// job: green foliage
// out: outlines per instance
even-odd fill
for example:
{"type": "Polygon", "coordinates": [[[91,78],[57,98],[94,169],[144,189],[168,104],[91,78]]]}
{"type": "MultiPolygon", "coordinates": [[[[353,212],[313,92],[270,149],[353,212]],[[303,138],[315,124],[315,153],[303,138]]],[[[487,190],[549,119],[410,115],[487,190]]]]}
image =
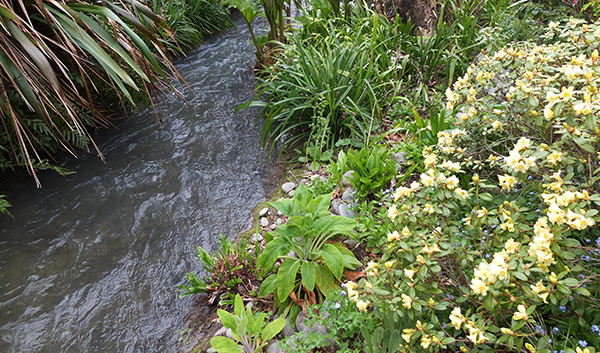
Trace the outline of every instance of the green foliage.
{"type": "Polygon", "coordinates": [[[177,55],[181,54],[180,50],[187,51],[195,48],[202,43],[205,35],[233,28],[234,25],[227,12],[220,3],[213,0],[152,0],[149,5],[155,12],[162,16],[173,30],[173,34],[175,42],[169,44],[169,49],[171,54],[177,55]]]}
{"type": "Polygon", "coordinates": [[[358,283],[347,282],[347,294],[378,328],[363,335],[367,346],[388,342],[399,334],[403,339],[375,349],[386,351],[393,346],[426,352],[443,351],[501,352],[510,351],[549,352],[559,350],[593,353],[598,343],[598,324],[600,309],[599,233],[600,177],[598,110],[598,96],[600,24],[585,23],[574,19],[562,25],[552,22],[546,30],[546,44],[519,43],[478,59],[447,93],[448,106],[456,117],[456,129],[437,132],[437,144],[423,148],[424,170],[411,184],[397,187],[392,200],[388,200],[387,221],[374,228],[360,212],[365,230],[387,231],[382,258],[369,263],[365,269],[367,276],[358,283]]]}
{"type": "Polygon", "coordinates": [[[255,274],[256,267],[254,254],[247,251],[247,240],[240,240],[235,244],[225,236],[221,234],[221,239],[217,245],[217,249],[214,253],[210,253],[199,246],[197,247],[198,257],[204,270],[210,274],[210,277],[200,278],[195,273],[188,273],[187,275],[190,285],[179,284],[181,292],[180,297],[184,297],[191,294],[211,292],[217,294],[235,292],[238,284],[249,275],[255,274]]]}
{"type": "Polygon", "coordinates": [[[262,131],[262,141],[265,145],[279,141],[286,147],[299,143],[310,151],[310,157],[320,161],[323,154],[334,148],[338,140],[352,137],[364,143],[368,141],[371,133],[380,121],[382,113],[396,87],[396,72],[392,63],[393,52],[398,46],[400,38],[388,21],[377,15],[365,12],[355,16],[349,24],[340,19],[321,20],[314,26],[322,32],[317,33],[297,32],[290,39],[290,43],[282,46],[283,52],[273,67],[267,69],[258,87],[257,99],[242,106],[262,106],[265,120],[262,131]],[[294,137],[282,139],[292,132],[294,137]],[[257,101],[265,96],[268,102],[257,101]]]}
{"type": "Polygon", "coordinates": [[[283,260],[276,272],[264,280],[259,293],[261,297],[274,293],[276,306],[283,312],[295,304],[302,305],[314,304],[323,301],[324,297],[337,289],[337,285],[345,269],[353,269],[360,264],[349,250],[341,243],[332,241],[338,236],[350,236],[356,224],[355,220],[332,215],[328,211],[332,195],[330,194],[314,197],[301,183],[292,199],[284,199],[270,204],[289,218],[288,222],[265,236],[268,242],[264,250],[258,258],[259,267],[270,271],[277,260],[283,260]]]}
{"type": "Polygon", "coordinates": [[[0,48],[0,81],[3,88],[0,92],[0,118],[3,122],[0,137],[2,151],[0,164],[7,166],[25,166],[35,178],[35,161],[42,163],[45,154],[64,149],[72,154],[75,147],[94,145],[88,130],[107,125],[107,117],[98,106],[103,89],[110,88],[119,99],[135,103],[131,92],[160,92],[157,78],[167,80],[167,74],[176,71],[164,54],[163,44],[170,32],[167,23],[139,1],[108,1],[98,4],[83,1],[21,2],[2,0],[0,4],[0,48]]]}
{"type": "Polygon", "coordinates": [[[232,335],[236,341],[220,336],[213,337],[210,342],[213,347],[220,353],[234,353],[238,352],[249,353],[255,353],[262,352],[268,341],[275,337],[278,333],[282,331],[286,323],[285,318],[281,317],[273,321],[265,326],[266,313],[254,314],[249,307],[245,308],[242,300],[238,293],[234,300],[234,314],[218,308],[218,315],[224,327],[231,329],[232,335]],[[242,344],[240,348],[236,342],[242,344]]]}
{"type": "Polygon", "coordinates": [[[0,195],[0,213],[13,217],[10,211],[7,209],[10,208],[12,206],[5,198],[6,196],[4,195],[0,195]]]}
{"type": "Polygon", "coordinates": [[[353,170],[352,174],[348,179],[351,184],[356,190],[361,199],[367,199],[369,195],[373,195],[387,187],[392,179],[397,173],[396,165],[394,161],[389,159],[387,147],[381,146],[375,146],[355,151],[350,149],[346,155],[342,150],[339,154],[337,162],[332,164],[330,170],[334,171],[334,175],[339,176],[342,169],[342,174],[349,170],[353,170]]]}

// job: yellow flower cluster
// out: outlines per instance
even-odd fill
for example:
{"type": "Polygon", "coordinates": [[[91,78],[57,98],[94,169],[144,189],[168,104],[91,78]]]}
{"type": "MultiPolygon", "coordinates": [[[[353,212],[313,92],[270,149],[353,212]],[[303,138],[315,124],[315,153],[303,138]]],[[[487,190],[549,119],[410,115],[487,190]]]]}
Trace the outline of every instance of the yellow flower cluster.
{"type": "Polygon", "coordinates": [[[529,249],[528,251],[529,255],[536,258],[538,267],[545,271],[549,271],[548,266],[556,263],[553,252],[550,248],[555,236],[552,234],[548,225],[546,217],[540,217],[534,225],[534,231],[535,235],[529,245],[529,249]]]}
{"type": "Polygon", "coordinates": [[[526,138],[522,137],[515,145],[513,149],[509,152],[509,156],[505,157],[505,161],[510,170],[517,172],[525,173],[532,167],[535,165],[535,160],[536,160],[534,156],[524,157],[520,152],[529,148],[530,144],[530,140],[526,138]]]}
{"type": "Polygon", "coordinates": [[[508,272],[510,267],[508,263],[510,256],[508,251],[505,249],[494,254],[492,262],[488,263],[484,259],[474,271],[474,277],[471,282],[470,286],[474,293],[480,295],[485,296],[489,288],[489,285],[494,283],[498,280],[506,280],[508,277],[508,272]]]}

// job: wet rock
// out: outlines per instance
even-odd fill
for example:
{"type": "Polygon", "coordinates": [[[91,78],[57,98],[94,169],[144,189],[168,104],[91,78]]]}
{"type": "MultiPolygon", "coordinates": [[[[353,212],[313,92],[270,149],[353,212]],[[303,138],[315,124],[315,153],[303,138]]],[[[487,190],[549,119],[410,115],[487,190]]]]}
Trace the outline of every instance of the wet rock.
{"type": "Polygon", "coordinates": [[[279,346],[279,341],[277,340],[272,340],[269,342],[268,349],[268,353],[282,353],[284,349],[280,349],[279,346]]]}
{"type": "Polygon", "coordinates": [[[344,174],[342,180],[343,186],[349,186],[350,184],[350,182],[348,178],[351,177],[354,172],[353,170],[350,170],[345,173],[344,174]]]}
{"type": "Polygon", "coordinates": [[[352,202],[356,199],[355,190],[353,187],[349,187],[345,189],[342,195],[342,200],[346,202],[348,204],[352,204],[352,202]]]}
{"type": "Polygon", "coordinates": [[[292,182],[285,182],[281,187],[282,191],[287,194],[288,194],[296,188],[296,184],[292,182]]]}
{"type": "Polygon", "coordinates": [[[347,239],[342,242],[347,248],[352,249],[356,248],[358,244],[358,242],[353,239],[349,238],[350,239],[347,239]]]}
{"type": "Polygon", "coordinates": [[[348,218],[353,218],[355,217],[355,213],[351,210],[350,210],[349,206],[343,203],[339,205],[339,215],[348,218]]]}
{"type": "Polygon", "coordinates": [[[211,347],[207,349],[206,352],[207,353],[217,353],[217,350],[212,347],[211,347]]]}
{"type": "Polygon", "coordinates": [[[269,208],[267,207],[263,208],[259,211],[259,217],[264,217],[269,214],[269,208]]]}
{"type": "Polygon", "coordinates": [[[289,320],[289,316],[287,317],[286,318],[286,324],[283,329],[282,332],[283,336],[287,337],[292,336],[297,332],[297,326],[296,328],[292,328],[289,320]]]}
{"type": "Polygon", "coordinates": [[[288,196],[293,197],[295,193],[295,190],[292,190],[286,194],[288,194],[288,196]]]}
{"type": "Polygon", "coordinates": [[[302,312],[300,312],[296,320],[296,326],[298,330],[307,333],[313,332],[317,333],[321,335],[327,335],[328,333],[328,329],[324,326],[318,323],[312,323],[312,326],[308,326],[306,320],[306,315],[302,312]]]}
{"type": "Polygon", "coordinates": [[[342,202],[340,198],[336,198],[331,201],[331,208],[330,208],[333,214],[339,215],[339,207],[341,203],[342,202]]]}
{"type": "Polygon", "coordinates": [[[265,217],[261,217],[260,222],[261,227],[267,227],[269,224],[269,222],[267,218],[265,217]]]}

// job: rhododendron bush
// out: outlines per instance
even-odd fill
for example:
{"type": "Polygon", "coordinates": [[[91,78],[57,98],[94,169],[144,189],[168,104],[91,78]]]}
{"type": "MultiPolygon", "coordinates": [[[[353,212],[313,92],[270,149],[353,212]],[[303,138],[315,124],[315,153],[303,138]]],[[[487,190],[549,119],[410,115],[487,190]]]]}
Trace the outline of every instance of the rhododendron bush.
{"type": "Polygon", "coordinates": [[[564,24],[550,23],[543,44],[519,43],[479,57],[464,76],[447,91],[447,108],[456,119],[454,129],[438,133],[438,144],[423,151],[425,172],[408,179],[407,184],[396,188],[387,213],[391,223],[383,257],[367,265],[365,279],[347,284],[347,293],[361,311],[401,317],[402,351],[439,351],[446,349],[465,351],[594,352],[600,345],[598,323],[600,319],[600,216],[600,131],[598,121],[600,117],[600,61],[599,57],[600,25],[572,20],[564,24]]]}

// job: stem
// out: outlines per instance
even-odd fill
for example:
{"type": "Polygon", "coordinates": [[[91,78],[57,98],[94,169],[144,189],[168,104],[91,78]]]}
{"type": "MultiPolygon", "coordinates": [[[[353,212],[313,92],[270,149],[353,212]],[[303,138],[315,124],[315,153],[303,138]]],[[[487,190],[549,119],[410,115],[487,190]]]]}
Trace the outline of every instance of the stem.
{"type": "Polygon", "coordinates": [[[260,62],[262,63],[266,62],[265,61],[264,55],[261,49],[255,36],[251,25],[250,22],[246,21],[252,40],[257,50],[259,57],[260,62]]]}

